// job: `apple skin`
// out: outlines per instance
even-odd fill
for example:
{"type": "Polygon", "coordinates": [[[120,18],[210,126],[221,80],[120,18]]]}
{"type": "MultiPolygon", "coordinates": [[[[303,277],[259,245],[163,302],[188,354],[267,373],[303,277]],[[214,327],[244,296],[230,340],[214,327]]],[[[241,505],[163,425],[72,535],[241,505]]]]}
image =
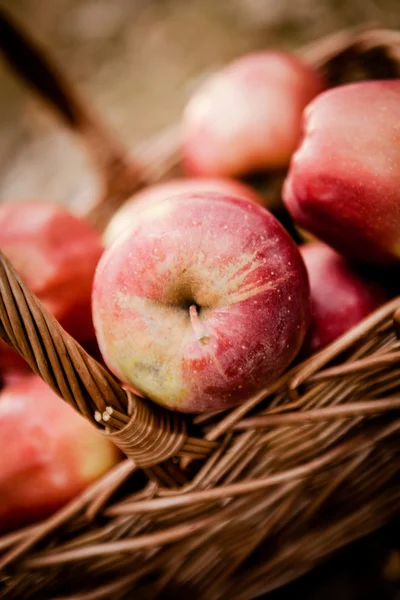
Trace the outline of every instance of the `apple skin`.
{"type": "Polygon", "coordinates": [[[311,322],[303,350],[306,355],[318,350],[332,342],[351,328],[389,299],[389,295],[381,285],[361,273],[342,256],[322,242],[314,242],[300,246],[300,252],[305,264],[309,278],[311,297],[311,322]]]}
{"type": "Polygon", "coordinates": [[[245,198],[253,201],[261,205],[265,204],[263,197],[250,187],[236,180],[222,177],[216,178],[190,178],[174,179],[147,187],[135,194],[128,200],[123,205],[114,215],[110,221],[103,235],[103,241],[106,247],[112,244],[123,231],[133,225],[138,211],[152,204],[156,204],[170,197],[190,193],[216,192],[245,198]]]}
{"type": "Polygon", "coordinates": [[[398,263],[400,258],[400,188],[399,184],[400,160],[400,80],[355,83],[329,90],[314,100],[305,111],[304,136],[301,144],[292,159],[289,173],[284,186],[284,202],[295,220],[303,227],[347,257],[355,260],[389,266],[398,263]]]}
{"type": "Polygon", "coordinates": [[[24,373],[31,372],[28,363],[16,352],[6,343],[0,338],[0,373],[5,375],[9,373],[24,373]]]}
{"type": "MultiPolygon", "coordinates": [[[[94,336],[91,314],[91,291],[95,268],[103,250],[100,234],[95,231],[85,222],[58,205],[36,201],[0,205],[0,247],[24,281],[67,331],[80,342],[85,342],[94,336]]],[[[0,342],[0,369],[5,371],[24,368],[25,362],[3,342],[0,342]]]]}
{"type": "Polygon", "coordinates": [[[286,53],[266,50],[245,55],[234,61],[209,79],[190,100],[185,110],[183,120],[183,158],[188,172],[196,175],[211,176],[234,176],[264,169],[275,169],[287,166],[300,138],[302,112],[306,105],[325,88],[322,77],[312,68],[294,56],[286,53]]]}
{"type": "Polygon", "coordinates": [[[110,441],[63,401],[37,375],[28,375],[10,381],[0,393],[0,455],[2,459],[0,465],[0,532],[28,524],[49,515],[76,496],[89,484],[109,470],[120,458],[119,452],[110,441]]]}
{"type": "Polygon", "coordinates": [[[93,292],[93,315],[98,342],[106,364],[124,382],[152,400],[175,410],[195,413],[226,408],[242,402],[277,378],[294,358],[302,345],[309,322],[309,291],[307,275],[297,247],[279,223],[267,210],[251,201],[215,193],[204,193],[169,198],[140,212],[133,227],[122,235],[104,254],[96,271],[93,292]]]}

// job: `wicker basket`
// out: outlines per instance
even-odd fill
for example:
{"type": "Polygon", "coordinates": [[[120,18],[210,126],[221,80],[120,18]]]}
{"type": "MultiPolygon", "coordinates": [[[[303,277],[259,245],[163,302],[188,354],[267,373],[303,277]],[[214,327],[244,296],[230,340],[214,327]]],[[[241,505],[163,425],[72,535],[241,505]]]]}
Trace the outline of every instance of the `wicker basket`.
{"type": "MultiPolygon", "coordinates": [[[[57,393],[110,436],[129,458],[52,517],[40,523],[0,538],[0,597],[11,599],[46,598],[92,600],[101,598],[126,599],[177,598],[246,600],[283,584],[305,572],[345,544],[383,525],[399,511],[400,363],[400,299],[393,300],[323,351],[287,372],[269,388],[233,410],[189,418],[164,410],[125,392],[112,377],[67,334],[22,283],[7,260],[0,253],[0,336],[16,349],[57,393]]],[[[103,177],[104,195],[87,217],[101,227],[112,211],[145,181],[163,179],[180,168],[175,138],[168,135],[152,165],[136,167],[59,71],[9,19],[0,14],[0,43],[11,65],[53,105],[65,122],[83,137],[103,177]]],[[[400,69],[400,34],[393,31],[342,32],[302,51],[303,56],[323,71],[331,85],[359,78],[398,77],[400,69]]],[[[261,183],[277,190],[278,175],[261,183]]]]}

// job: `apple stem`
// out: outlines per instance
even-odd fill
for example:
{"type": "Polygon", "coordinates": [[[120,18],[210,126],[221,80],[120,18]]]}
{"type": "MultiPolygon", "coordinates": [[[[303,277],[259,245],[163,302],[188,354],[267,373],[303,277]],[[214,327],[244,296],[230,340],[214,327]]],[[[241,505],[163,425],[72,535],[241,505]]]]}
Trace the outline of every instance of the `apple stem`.
{"type": "Polygon", "coordinates": [[[196,305],[192,304],[189,308],[189,314],[194,333],[197,339],[200,344],[205,345],[209,343],[210,339],[209,335],[200,321],[196,305]]]}

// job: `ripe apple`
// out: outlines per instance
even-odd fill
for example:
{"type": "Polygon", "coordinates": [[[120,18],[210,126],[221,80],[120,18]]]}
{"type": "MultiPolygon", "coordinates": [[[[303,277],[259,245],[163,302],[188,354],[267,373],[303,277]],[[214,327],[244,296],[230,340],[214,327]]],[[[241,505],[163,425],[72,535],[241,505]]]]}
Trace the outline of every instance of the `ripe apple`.
{"type": "Polygon", "coordinates": [[[50,514],[77,495],[90,483],[103,474],[119,460],[119,454],[115,446],[104,436],[66,404],[36,375],[27,375],[8,383],[0,393],[0,517],[0,531],[27,524],[50,514]]]}
{"type": "Polygon", "coordinates": [[[25,360],[7,344],[0,338],[0,373],[4,375],[11,373],[19,373],[30,372],[29,366],[25,360]]]}
{"type": "Polygon", "coordinates": [[[311,293],[311,323],[306,339],[304,349],[306,353],[314,352],[333,341],[355,325],[388,299],[388,295],[382,286],[357,270],[345,258],[323,243],[319,242],[314,242],[300,246],[300,251],[308,273],[311,293]]]}
{"type": "Polygon", "coordinates": [[[197,175],[214,176],[233,176],[259,170],[286,167],[301,135],[301,116],[306,105],[324,89],[324,82],[317,72],[299,59],[287,53],[267,50],[248,54],[237,59],[208,80],[192,98],[187,105],[183,119],[183,158],[189,172],[197,175]]]}
{"type": "Polygon", "coordinates": [[[295,220],[302,226],[349,258],[366,262],[390,265],[398,262],[400,258],[400,188],[399,184],[400,160],[400,80],[359,82],[336,88],[326,92],[314,100],[305,110],[304,135],[301,145],[293,157],[284,189],[284,201],[295,220]]]}
{"type": "MultiPolygon", "coordinates": [[[[42,202],[25,202],[0,205],[0,247],[27,285],[53,314],[70,334],[83,343],[94,336],[91,315],[91,290],[95,268],[103,250],[100,235],[86,223],[58,205],[42,202]]],[[[22,367],[21,359],[4,344],[0,344],[0,369],[8,370],[22,367]]]]}
{"type": "Polygon", "coordinates": [[[179,411],[194,412],[221,409],[240,403],[278,377],[296,355],[302,344],[309,321],[309,290],[305,267],[295,244],[275,218],[264,208],[249,200],[213,193],[202,193],[170,198],[142,210],[137,216],[134,226],[123,234],[104,254],[96,271],[93,292],[93,316],[100,349],[108,366],[123,381],[154,401],[179,411]]]}
{"type": "Polygon", "coordinates": [[[233,179],[232,178],[189,178],[175,179],[148,187],[133,195],[114,215],[110,221],[103,235],[103,241],[107,247],[126,229],[133,225],[138,211],[151,204],[156,204],[170,197],[182,194],[210,192],[215,192],[242,197],[253,201],[262,205],[265,203],[263,197],[250,187],[240,182],[233,179]]]}

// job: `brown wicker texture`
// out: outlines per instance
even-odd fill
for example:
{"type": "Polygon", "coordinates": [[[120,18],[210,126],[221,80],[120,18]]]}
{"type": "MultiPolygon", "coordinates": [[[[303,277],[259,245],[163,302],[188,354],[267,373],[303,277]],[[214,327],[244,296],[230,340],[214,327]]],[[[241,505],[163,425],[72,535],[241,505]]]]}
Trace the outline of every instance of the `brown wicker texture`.
{"type": "MultiPolygon", "coordinates": [[[[132,460],[126,459],[62,510],[45,521],[0,538],[0,597],[20,600],[38,598],[93,600],[102,598],[127,599],[177,598],[246,600],[281,585],[302,574],[343,545],[381,526],[398,512],[400,504],[399,450],[400,422],[400,298],[389,303],[329,347],[286,373],[274,384],[244,404],[228,412],[208,414],[186,419],[165,411],[122,390],[114,378],[64,332],[17,277],[8,261],[0,254],[0,336],[20,352],[53,389],[94,424],[105,429],[132,460]]],[[[9,61],[56,108],[66,123],[85,139],[104,178],[104,196],[89,216],[101,227],[106,221],[111,209],[123,201],[142,181],[166,176],[178,167],[175,140],[159,153],[156,168],[134,168],[100,122],[72,89],[66,79],[4,15],[0,15],[0,43],[9,61]]],[[[324,72],[332,85],[357,78],[399,76],[400,34],[386,31],[345,32],[307,48],[302,54],[324,72]]],[[[280,180],[270,177],[263,186],[280,180]]]]}

